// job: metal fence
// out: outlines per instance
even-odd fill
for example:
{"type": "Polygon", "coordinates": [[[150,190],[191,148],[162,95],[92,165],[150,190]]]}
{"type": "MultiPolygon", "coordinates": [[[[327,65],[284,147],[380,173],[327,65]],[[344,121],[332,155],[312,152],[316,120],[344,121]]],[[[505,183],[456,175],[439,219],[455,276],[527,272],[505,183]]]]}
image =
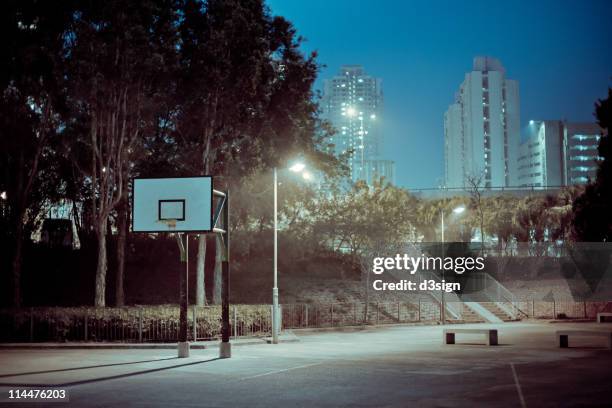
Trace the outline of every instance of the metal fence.
{"type": "MultiPolygon", "coordinates": [[[[179,324],[179,306],[170,306],[155,306],[108,308],[35,308],[0,311],[0,342],[58,342],[71,341],[110,342],[178,342],[179,324]]],[[[235,305],[230,308],[231,332],[234,337],[262,336],[271,333],[271,310],[269,305],[235,305]]],[[[209,340],[221,338],[221,306],[206,306],[202,307],[190,306],[188,313],[188,340],[209,340]]]]}
{"type": "Polygon", "coordinates": [[[283,328],[309,328],[358,325],[365,324],[377,324],[400,323],[437,320],[439,316],[439,305],[434,302],[423,302],[419,304],[407,302],[372,302],[367,305],[363,302],[352,302],[350,303],[308,304],[288,304],[282,306],[282,320],[283,328]]]}
{"type": "MultiPolygon", "coordinates": [[[[14,310],[0,310],[0,342],[54,342],[77,341],[102,342],[177,342],[179,329],[179,309],[177,305],[113,308],[34,308],[14,310]]],[[[358,302],[342,303],[288,304],[282,305],[282,328],[287,329],[336,327],[369,324],[428,323],[434,324],[440,321],[440,302],[419,300],[418,302],[358,302]]],[[[574,301],[555,301],[523,300],[516,303],[522,318],[561,319],[595,319],[597,313],[612,310],[610,302],[574,301]]],[[[231,305],[229,319],[233,338],[267,336],[271,334],[271,305],[231,305]]],[[[221,335],[221,306],[194,307],[188,308],[189,341],[218,339],[221,335]]],[[[464,313],[465,305],[461,302],[448,302],[447,306],[464,313]]]]}
{"type": "MultiPolygon", "coordinates": [[[[334,327],[369,324],[432,323],[438,323],[441,319],[440,302],[419,300],[418,302],[371,302],[367,307],[365,302],[314,304],[290,304],[282,305],[282,326],[287,329],[329,327],[334,327]]],[[[564,300],[542,301],[538,300],[520,301],[515,300],[513,313],[508,316],[514,318],[553,319],[595,319],[598,312],[612,311],[612,303],[600,301],[584,301],[564,300]]],[[[457,311],[462,317],[467,308],[463,302],[459,301],[446,302],[447,312],[451,309],[457,311]]],[[[499,308],[501,302],[480,302],[484,307],[499,308]]],[[[461,322],[470,320],[455,319],[447,313],[447,318],[450,322],[461,322]]]]}

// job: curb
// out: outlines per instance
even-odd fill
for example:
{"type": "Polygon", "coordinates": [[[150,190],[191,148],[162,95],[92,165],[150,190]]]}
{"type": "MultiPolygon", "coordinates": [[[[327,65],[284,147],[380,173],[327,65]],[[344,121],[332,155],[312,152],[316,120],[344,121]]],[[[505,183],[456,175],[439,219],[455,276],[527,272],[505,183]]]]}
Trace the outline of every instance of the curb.
{"type": "Polygon", "coordinates": [[[438,321],[424,321],[422,322],[391,323],[381,324],[365,324],[361,325],[339,326],[334,326],[314,328],[297,328],[291,329],[297,333],[308,333],[331,332],[349,332],[375,330],[383,328],[422,326],[442,326],[438,321]]]}
{"type": "MultiPolygon", "coordinates": [[[[115,343],[117,344],[108,343],[9,343],[0,344],[0,351],[5,350],[43,350],[52,349],[75,350],[153,350],[176,350],[178,346],[177,343],[154,344],[140,343],[115,343]]],[[[270,344],[272,339],[263,338],[243,341],[229,342],[234,347],[255,345],[270,344]]],[[[190,350],[216,349],[220,347],[220,342],[212,342],[209,344],[190,344],[190,350]]],[[[289,343],[300,342],[298,337],[287,339],[279,339],[279,343],[289,343]]]]}

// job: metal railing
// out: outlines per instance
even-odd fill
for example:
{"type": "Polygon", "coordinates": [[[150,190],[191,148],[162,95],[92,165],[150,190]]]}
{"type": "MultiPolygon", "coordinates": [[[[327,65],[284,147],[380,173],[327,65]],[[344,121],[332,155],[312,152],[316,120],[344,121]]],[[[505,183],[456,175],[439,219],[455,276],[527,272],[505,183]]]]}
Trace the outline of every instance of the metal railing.
{"type": "MultiPolygon", "coordinates": [[[[179,306],[151,306],[117,308],[37,308],[0,310],[0,342],[60,342],[71,341],[106,342],[176,342],[178,338],[179,306]]],[[[343,326],[416,323],[437,324],[441,317],[440,302],[420,299],[413,302],[362,302],[295,304],[282,305],[282,325],[283,329],[339,327],[343,326]]],[[[612,302],[561,300],[546,301],[538,300],[516,300],[517,308],[522,311],[524,317],[548,319],[595,319],[597,312],[612,311],[612,302]]],[[[231,333],[234,338],[270,336],[271,332],[271,305],[232,305],[230,309],[231,333]]],[[[220,339],[221,327],[221,306],[195,307],[189,309],[189,341],[220,339]]],[[[463,313],[464,305],[463,301],[446,301],[447,311],[456,310],[467,320],[446,318],[452,321],[469,321],[469,313],[463,313]]]]}
{"type": "Polygon", "coordinates": [[[489,274],[484,272],[472,272],[469,276],[467,291],[466,295],[462,295],[462,299],[477,302],[493,302],[508,315],[514,319],[518,318],[522,315],[526,315],[519,307],[517,297],[498,281],[489,274]]]}
{"type": "MultiPolygon", "coordinates": [[[[459,297],[455,292],[445,292],[443,295],[441,291],[428,291],[427,294],[431,295],[437,302],[442,303],[442,297],[444,296],[445,311],[451,315],[447,317],[457,320],[461,320],[463,317],[463,303],[459,297]]],[[[425,280],[433,280],[436,282],[441,282],[441,279],[436,272],[432,271],[423,270],[418,273],[419,283],[425,280]]]]}
{"type": "MultiPolygon", "coordinates": [[[[62,342],[66,341],[113,342],[178,342],[179,324],[179,308],[175,305],[163,306],[124,307],[120,308],[36,308],[0,311],[0,342],[62,342]]],[[[271,332],[270,305],[233,305],[230,309],[230,318],[231,332],[234,337],[249,337],[266,335],[271,332]]],[[[190,341],[209,340],[221,338],[221,306],[190,306],[188,313],[188,337],[190,341]]]]}

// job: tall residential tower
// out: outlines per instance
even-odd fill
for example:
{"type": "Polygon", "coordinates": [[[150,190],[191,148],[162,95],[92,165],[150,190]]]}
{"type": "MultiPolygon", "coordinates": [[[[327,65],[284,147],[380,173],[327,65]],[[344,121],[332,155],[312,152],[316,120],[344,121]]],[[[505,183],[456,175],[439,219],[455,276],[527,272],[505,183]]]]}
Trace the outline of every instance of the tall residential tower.
{"type": "Polygon", "coordinates": [[[499,60],[489,57],[475,57],[472,71],[467,73],[454,102],[448,109],[444,116],[445,128],[445,186],[451,188],[464,188],[469,185],[468,181],[469,177],[482,178],[482,188],[518,186],[518,152],[520,141],[520,114],[518,81],[506,79],[505,70],[499,60]]]}
{"type": "Polygon", "coordinates": [[[335,146],[335,153],[339,155],[350,153],[349,164],[352,181],[363,180],[372,185],[373,174],[377,177],[384,177],[388,182],[393,180],[393,163],[386,161],[379,163],[382,147],[382,135],[380,123],[383,101],[382,80],[368,75],[360,65],[343,65],[337,75],[324,81],[323,109],[325,118],[330,121],[337,131],[330,142],[335,146]]]}

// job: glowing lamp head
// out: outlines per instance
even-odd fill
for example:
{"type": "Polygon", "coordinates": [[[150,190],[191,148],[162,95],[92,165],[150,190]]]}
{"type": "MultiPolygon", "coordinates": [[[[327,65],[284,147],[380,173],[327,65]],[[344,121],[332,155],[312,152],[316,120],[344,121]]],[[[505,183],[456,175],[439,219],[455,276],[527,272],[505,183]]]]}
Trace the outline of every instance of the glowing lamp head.
{"type": "Polygon", "coordinates": [[[461,206],[457,207],[453,209],[453,213],[458,214],[460,214],[464,212],[465,211],[465,207],[464,206],[461,206]]]}
{"type": "Polygon", "coordinates": [[[289,169],[294,172],[300,172],[304,170],[305,169],[305,165],[303,163],[299,162],[294,164],[289,168],[289,169]]]}

